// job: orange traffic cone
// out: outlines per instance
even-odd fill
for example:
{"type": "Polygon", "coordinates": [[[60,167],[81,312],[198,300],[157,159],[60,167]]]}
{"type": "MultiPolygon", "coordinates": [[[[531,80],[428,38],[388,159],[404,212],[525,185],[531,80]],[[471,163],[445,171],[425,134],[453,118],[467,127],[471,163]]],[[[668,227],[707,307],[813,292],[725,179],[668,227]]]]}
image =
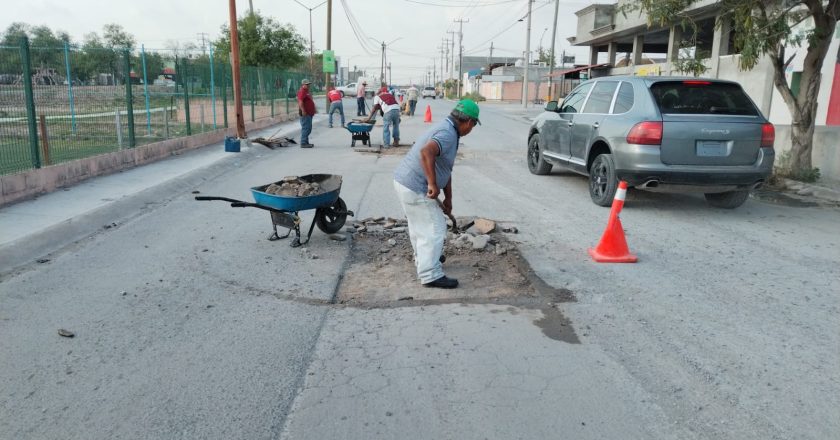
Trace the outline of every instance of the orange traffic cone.
{"type": "Polygon", "coordinates": [[[596,248],[590,248],[588,252],[596,262],[629,263],[634,263],[638,261],[636,255],[631,254],[628,248],[623,229],[620,221],[619,214],[623,206],[627,189],[627,182],[621,181],[616,192],[611,210],[607,227],[599,243],[596,248]]]}
{"type": "Polygon", "coordinates": [[[402,103],[404,98],[403,95],[400,95],[399,98],[399,102],[402,103]]]}
{"type": "Polygon", "coordinates": [[[427,123],[431,123],[432,121],[432,114],[431,109],[429,104],[427,104],[427,109],[426,107],[424,122],[427,123]]]}

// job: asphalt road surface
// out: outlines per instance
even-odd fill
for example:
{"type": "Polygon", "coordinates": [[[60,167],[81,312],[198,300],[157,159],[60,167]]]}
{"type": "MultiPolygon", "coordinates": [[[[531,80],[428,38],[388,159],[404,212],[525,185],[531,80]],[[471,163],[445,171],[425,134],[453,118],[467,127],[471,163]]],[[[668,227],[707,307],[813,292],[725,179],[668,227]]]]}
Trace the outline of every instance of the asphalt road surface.
{"type": "MultiPolygon", "coordinates": [[[[638,264],[594,264],[585,250],[597,243],[610,212],[591,203],[584,177],[558,170],[547,176],[530,175],[525,160],[527,125],[537,110],[522,111],[518,106],[482,105],[482,122],[464,142],[453,176],[455,214],[486,217],[518,225],[518,249],[547,284],[573,292],[576,301],[556,304],[577,334],[579,344],[550,339],[537,324],[544,310],[488,304],[451,304],[382,308],[340,307],[331,303],[350,252],[350,241],[333,241],[316,229],[306,251],[266,239],[271,229],[267,212],[193,200],[194,192],[250,200],[248,188],[292,175],[327,173],[344,175],[341,196],[358,217],[404,216],[393,191],[391,173],[402,156],[352,152],[349,133],[318,119],[311,140],[317,147],[268,150],[257,145],[192,172],[99,207],[95,211],[0,248],[7,255],[37,252],[45,262],[4,269],[0,284],[0,439],[270,439],[734,439],[832,439],[840,435],[840,210],[828,207],[796,206],[753,199],[737,210],[712,209],[698,196],[630,192],[621,218],[638,264]],[[86,238],[66,244],[59,233],[69,227],[86,238]],[[74,338],[58,336],[58,329],[72,330],[74,338]]],[[[423,132],[422,112],[429,103],[437,122],[454,106],[453,102],[420,100],[417,117],[403,120],[402,142],[411,142],[423,132]]],[[[354,114],[354,100],[346,99],[347,116],[354,114]]],[[[312,211],[303,214],[307,228],[312,211]]]]}

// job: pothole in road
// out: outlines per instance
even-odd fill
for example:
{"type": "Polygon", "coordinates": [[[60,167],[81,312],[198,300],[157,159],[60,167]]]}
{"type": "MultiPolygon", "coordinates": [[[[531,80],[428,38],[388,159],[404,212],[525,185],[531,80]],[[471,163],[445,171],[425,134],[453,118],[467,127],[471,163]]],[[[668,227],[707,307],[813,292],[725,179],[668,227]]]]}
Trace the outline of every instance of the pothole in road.
{"type": "Polygon", "coordinates": [[[443,267],[446,274],[459,280],[459,287],[455,289],[424,288],[417,279],[410,240],[407,232],[400,228],[395,231],[369,226],[365,232],[356,232],[353,236],[349,264],[339,285],[336,302],[347,306],[367,308],[387,308],[456,303],[509,305],[517,307],[543,310],[543,317],[535,322],[549,338],[572,343],[580,343],[572,325],[556,306],[560,303],[575,301],[573,293],[565,289],[558,289],[548,285],[534,273],[527,261],[520,254],[515,243],[503,232],[490,232],[490,242],[482,249],[474,249],[471,242],[450,233],[443,253],[447,257],[443,267]]]}

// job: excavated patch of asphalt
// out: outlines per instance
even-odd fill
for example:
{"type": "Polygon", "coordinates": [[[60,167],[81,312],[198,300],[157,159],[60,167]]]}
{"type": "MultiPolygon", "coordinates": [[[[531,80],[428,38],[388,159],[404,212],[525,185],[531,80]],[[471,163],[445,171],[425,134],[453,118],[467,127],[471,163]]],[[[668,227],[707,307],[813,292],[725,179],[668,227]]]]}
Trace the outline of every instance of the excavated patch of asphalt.
{"type": "Polygon", "coordinates": [[[557,307],[559,303],[576,301],[572,291],[551,287],[536,275],[526,260],[521,256],[509,234],[491,231],[486,247],[474,246],[472,239],[479,234],[450,234],[444,249],[445,260],[444,267],[447,276],[459,279],[460,285],[455,289],[424,288],[417,279],[409,236],[404,227],[383,228],[369,222],[367,226],[347,229],[353,232],[349,262],[337,290],[336,303],[344,306],[366,308],[393,308],[455,303],[466,304],[493,304],[542,310],[543,317],[534,322],[550,338],[570,343],[580,343],[573,326],[557,307]]]}

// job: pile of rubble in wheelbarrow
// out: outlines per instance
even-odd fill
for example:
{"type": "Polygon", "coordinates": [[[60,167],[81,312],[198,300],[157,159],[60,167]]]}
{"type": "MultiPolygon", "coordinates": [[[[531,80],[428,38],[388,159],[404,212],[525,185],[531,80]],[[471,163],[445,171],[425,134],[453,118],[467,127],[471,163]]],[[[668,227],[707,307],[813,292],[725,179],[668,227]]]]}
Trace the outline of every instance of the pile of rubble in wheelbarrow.
{"type": "Polygon", "coordinates": [[[301,179],[297,176],[287,176],[280,181],[269,185],[264,192],[270,194],[283,196],[304,197],[318,195],[327,192],[318,182],[307,182],[301,179]]]}

